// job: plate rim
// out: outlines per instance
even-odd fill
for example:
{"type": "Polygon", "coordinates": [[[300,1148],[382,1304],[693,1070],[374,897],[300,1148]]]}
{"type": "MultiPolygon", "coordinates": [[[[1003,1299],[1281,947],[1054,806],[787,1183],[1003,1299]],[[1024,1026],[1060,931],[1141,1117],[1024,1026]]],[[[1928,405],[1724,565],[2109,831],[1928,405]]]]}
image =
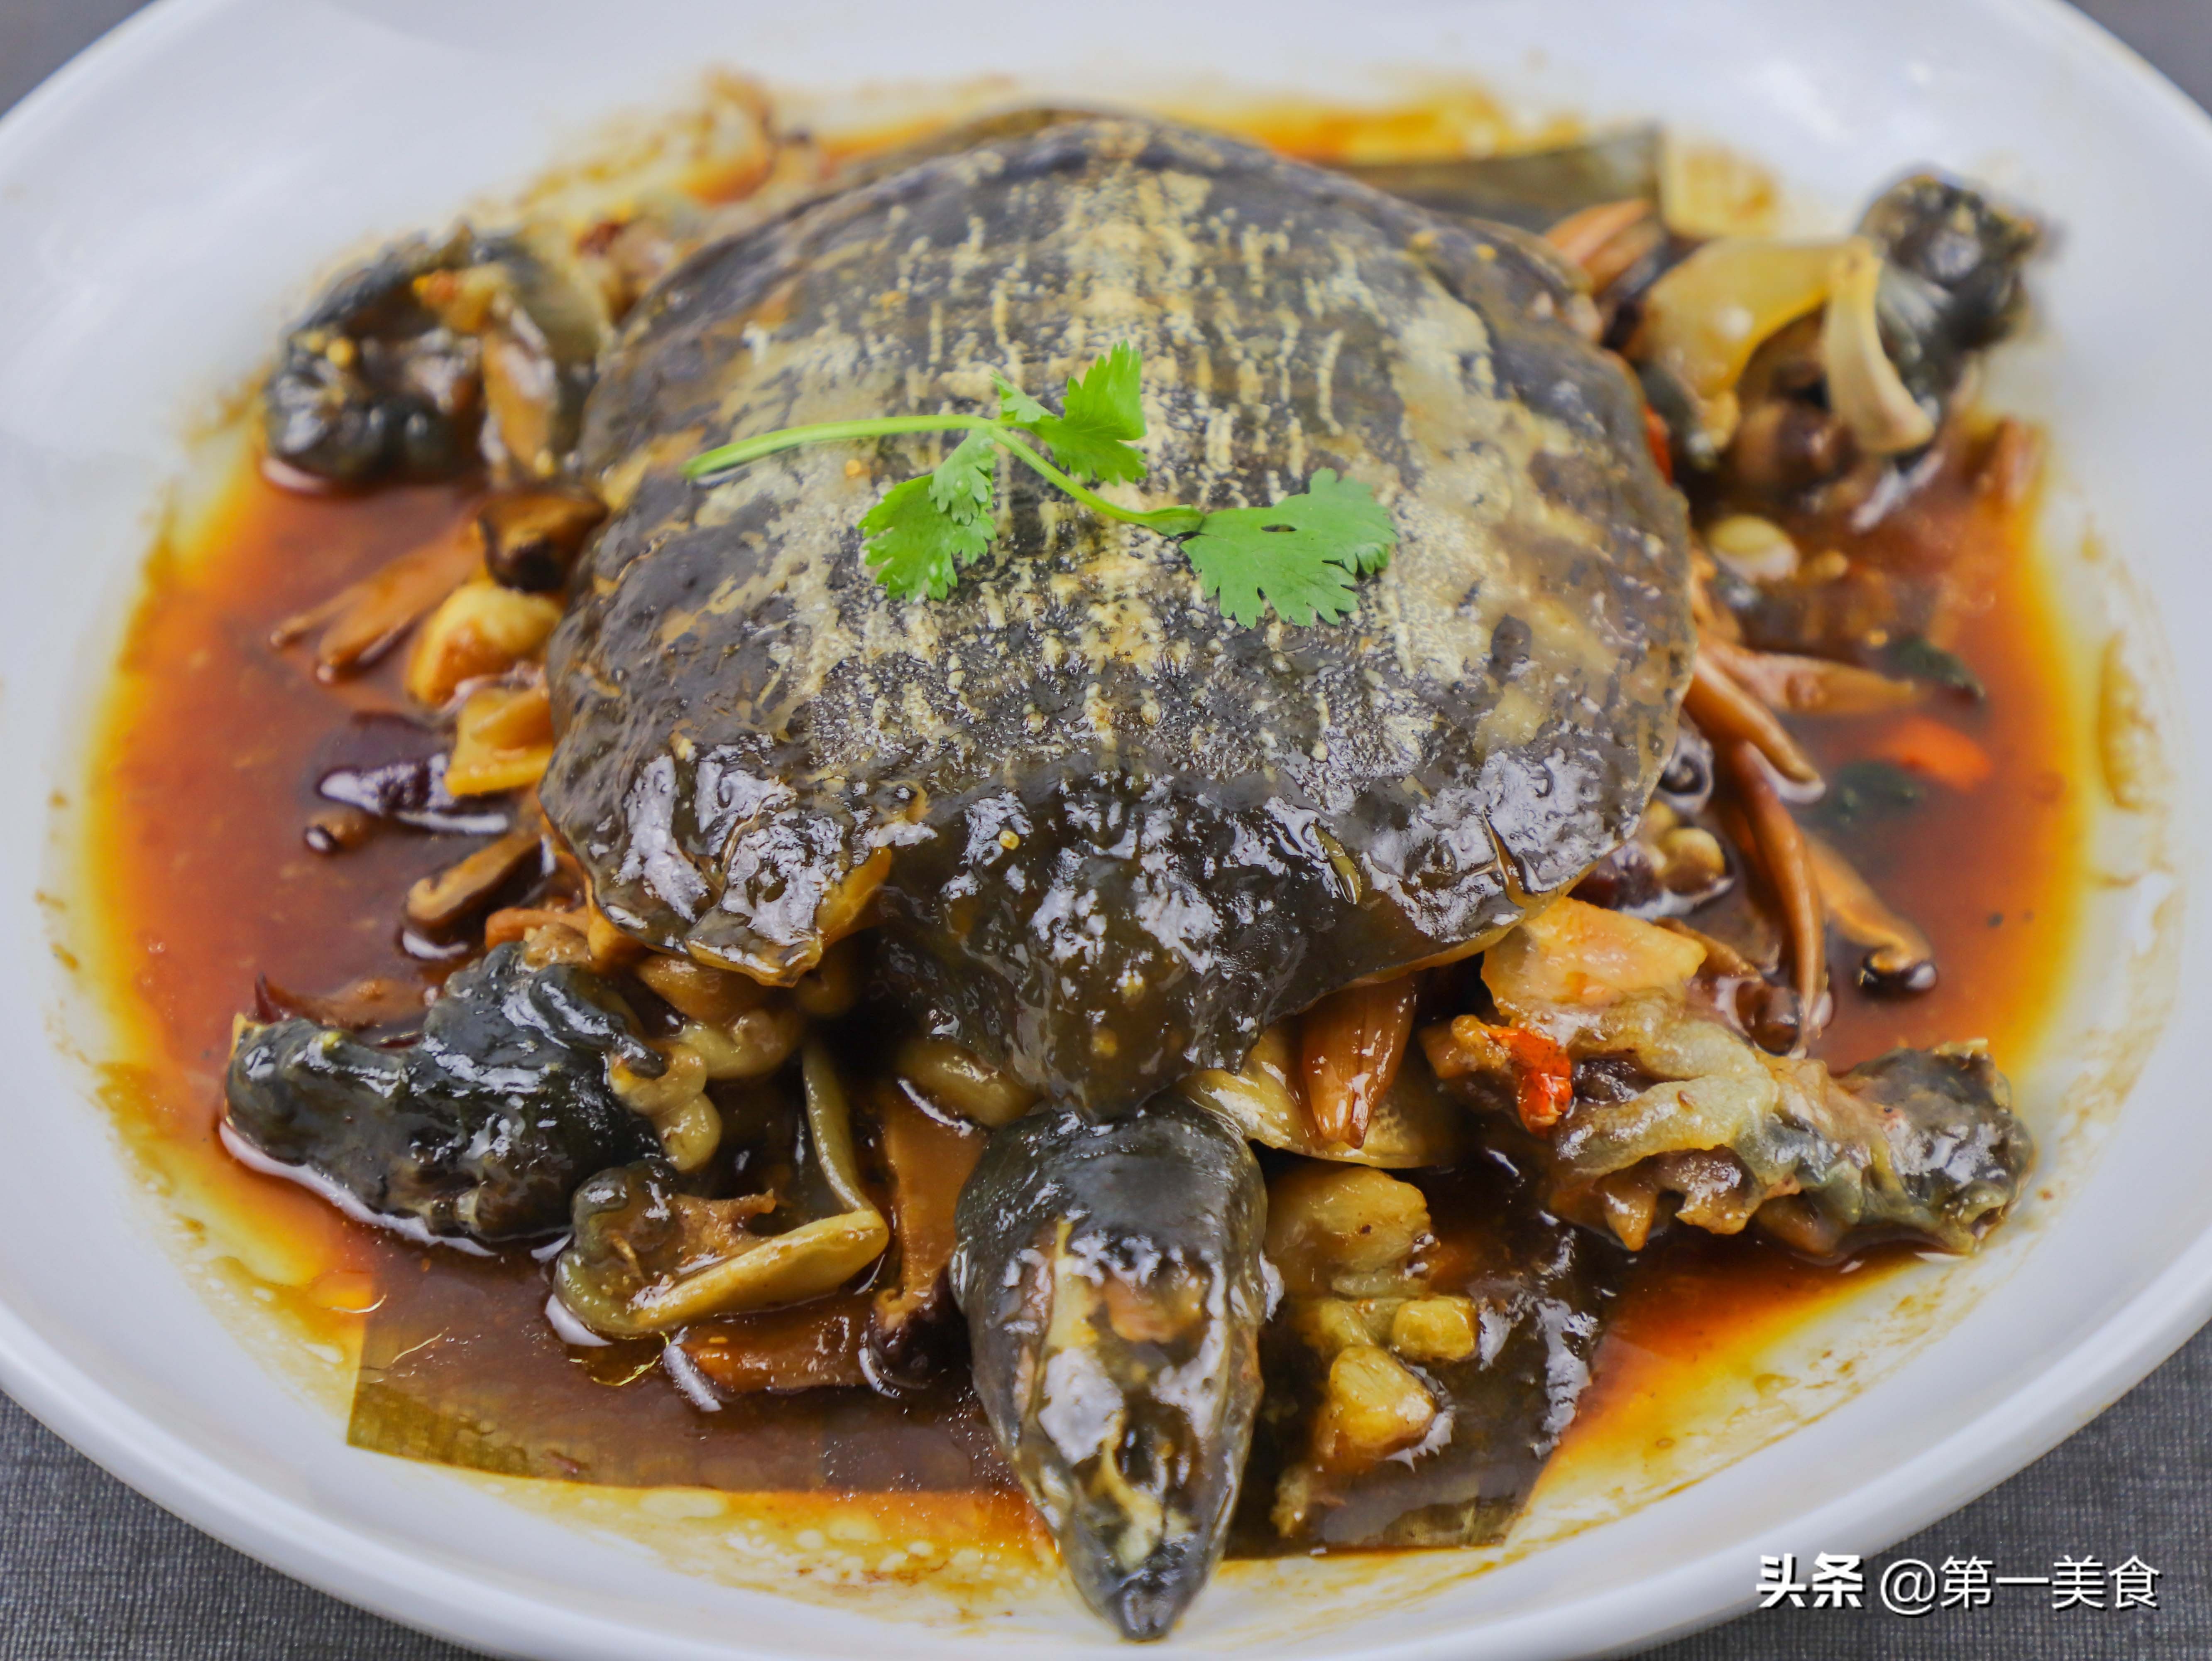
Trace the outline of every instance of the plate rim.
{"type": "MultiPolygon", "coordinates": [[[[108,1389],[0,1301],[0,1388],[54,1433],[137,1492],[218,1541],[307,1585],[409,1628],[494,1654],[560,1658],[605,1656],[640,1636],[629,1623],[578,1609],[556,1608],[337,1522],[229,1468],[108,1389]]],[[[2212,1317],[2212,1226],[2209,1226],[2133,1298],[1955,1431],[1891,1471],[1792,1519],[1792,1529],[1877,1552],[1941,1518],[2024,1469],[2097,1416],[2163,1362],[2212,1317]]],[[[1495,1655],[1628,1654],[1730,1619],[1752,1605],[1740,1545],[1729,1543],[1641,1580],[1560,1606],[1504,1615],[1486,1626],[1486,1643],[1495,1655]],[[1656,1607],[1694,1611],[1654,1625],[1656,1607]]],[[[156,60],[164,44],[245,0],[153,0],[77,53],[0,117],[0,176],[54,123],[156,60]]],[[[1950,0],[2002,26],[2039,37],[2052,50],[2099,53],[2152,102],[2176,149],[2191,149],[2212,184],[2212,116],[2100,23],[2062,0],[1950,0]]],[[[1464,1640],[1446,1633],[1397,1641],[1356,1640],[1364,1661],[1455,1661],[1464,1640]]],[[[659,1655],[779,1661],[789,1652],[660,1632],[651,1640],[659,1655]]]]}

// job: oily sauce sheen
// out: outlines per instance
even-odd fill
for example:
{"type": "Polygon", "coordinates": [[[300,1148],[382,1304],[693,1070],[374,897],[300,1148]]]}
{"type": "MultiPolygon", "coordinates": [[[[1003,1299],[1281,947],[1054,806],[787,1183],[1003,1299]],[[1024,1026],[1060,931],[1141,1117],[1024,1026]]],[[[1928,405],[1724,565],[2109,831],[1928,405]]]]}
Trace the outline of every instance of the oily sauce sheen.
{"type": "MultiPolygon", "coordinates": [[[[329,766],[358,757],[363,718],[415,718],[398,682],[403,649],[350,679],[319,684],[303,653],[270,645],[274,625],[453,526],[482,495],[481,482],[311,495],[278,487],[244,462],[189,537],[157,548],[96,734],[87,778],[85,870],[93,977],[123,1039],[106,1088],[120,1133],[199,1226],[226,1241],[309,1343],[359,1362],[350,1433],[361,1445],[500,1473],[639,1487],[693,1486],[757,1495],[900,1491],[963,1500],[944,1514],[973,1534],[1021,1535],[1027,1510],[995,1450],[962,1371],[896,1402],[852,1387],[740,1397],[711,1415],[695,1410],[647,1342],[570,1350],[545,1323],[544,1269],[521,1251],[495,1259],[424,1248],[350,1220],[297,1185],[251,1171],[228,1156],[216,1134],[234,1017],[257,1008],[258,983],[313,995],[374,977],[425,989],[452,964],[406,949],[399,928],[400,897],[472,845],[456,837],[392,828],[337,857],[313,852],[303,835],[329,766]]],[[[1852,950],[1831,944],[1835,1015],[1814,1050],[1840,1069],[1894,1046],[1985,1036],[2001,1068],[2021,1071],[2058,983],[2073,921],[2084,825],[2059,624],[2027,545],[2033,503],[1984,491],[1982,500],[1927,503],[1962,539],[1951,569],[1980,599],[1945,641],[1987,689],[1980,700],[1947,696],[1924,709],[1978,745],[1989,768],[1969,789],[1925,782],[1910,803],[1881,802],[1821,830],[1934,945],[1942,979],[1917,998],[1877,998],[1854,985],[1852,950]]],[[[1648,1251],[1612,1317],[1562,1463],[1663,1423],[1667,1400],[1859,1285],[1882,1257],[1822,1269],[1765,1244],[1680,1230],[1648,1251]]],[[[1796,721],[1806,750],[1831,779],[1895,752],[1899,715],[1796,721]]],[[[1297,150],[1349,153],[1358,133],[1285,132],[1297,150]]],[[[1826,545],[1879,560],[1886,526],[1857,540],[1822,529],[1826,545]]],[[[1946,473],[1929,491],[1975,492],[1972,477],[1946,473]]]]}
{"type": "MultiPolygon", "coordinates": [[[[395,654],[358,678],[324,685],[268,641],[275,624],[441,530],[473,501],[471,486],[398,489],[365,496],[296,495],[242,467],[196,539],[156,555],[100,732],[90,799],[92,897],[113,970],[106,989],[137,1053],[109,1092],[123,1131],[141,1153],[219,1196],[245,1232],[283,1240],[298,1270],[283,1301],[320,1329],[373,1307],[363,1357],[372,1368],[409,1331],[469,1330],[468,1341],[441,1358],[439,1389],[462,1379],[488,1426],[526,1400],[536,1433],[471,1439],[409,1415],[406,1398],[368,1389],[356,1402],[357,1439],[513,1474],[759,1490],[813,1486],[1002,1489],[1006,1482],[963,1384],[902,1409],[853,1390],[753,1398],[711,1418],[692,1412],[643,1352],[595,1351],[575,1361],[538,1318],[544,1288],[538,1269],[420,1248],[349,1220],[289,1183],[247,1171],[227,1156],[216,1135],[234,1014],[253,1007],[257,977],[313,992],[375,975],[432,984],[443,970],[401,948],[396,902],[410,884],[454,858],[454,839],[396,830],[335,859],[311,852],[302,836],[335,730],[361,714],[404,712],[395,654]],[[377,1342],[396,1293],[406,1306],[398,1335],[377,1342]]],[[[1929,788],[1911,811],[1869,822],[1846,846],[1870,878],[1934,940],[1943,979],[1917,1000],[1875,999],[1856,989],[1846,950],[1832,963],[1838,1010],[1819,1049],[1844,1065],[1891,1046],[1981,1033],[2015,1067],[2045,1011],[2067,942],[2078,830],[2070,782],[2061,771],[2062,691],[2048,674],[2057,634],[2033,563],[2013,545],[1988,549],[1989,602],[1957,644],[1989,694],[1943,712],[1984,747],[1994,769],[1970,794],[1929,788]]],[[[1685,1232],[1655,1252],[1613,1318],[1578,1426],[1560,1457],[1602,1438],[1607,1411],[1703,1371],[1842,1291],[1844,1277],[1763,1246],[1685,1232]]],[[[1799,724],[1824,770],[1881,751],[1887,721],[1861,717],[1799,724]]],[[[1983,526],[2010,543],[2018,516],[1983,526]]]]}

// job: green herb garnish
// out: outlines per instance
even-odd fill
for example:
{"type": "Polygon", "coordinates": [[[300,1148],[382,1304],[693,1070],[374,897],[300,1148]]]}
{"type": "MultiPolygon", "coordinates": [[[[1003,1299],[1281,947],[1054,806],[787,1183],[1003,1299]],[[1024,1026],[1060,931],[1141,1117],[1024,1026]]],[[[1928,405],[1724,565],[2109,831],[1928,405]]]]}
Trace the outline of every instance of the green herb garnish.
{"type": "Polygon", "coordinates": [[[1355,607],[1355,581],[1385,569],[1397,538],[1394,526],[1367,486],[1319,469],[1305,490],[1267,507],[1206,511],[1182,504],[1143,512],[1110,502],[1089,487],[1092,483],[1133,482],[1143,478],[1146,464],[1132,442],[1146,435],[1140,400],[1141,354],[1123,342],[1068,381],[1059,414],[998,375],[998,417],[943,414],[831,422],[784,429],[708,451],[685,465],[685,477],[696,479],[799,446],[928,432],[963,432],[967,435],[930,473],[896,484],[861,519],[866,567],[896,598],[943,599],[991,545],[998,452],[1004,451],[1099,514],[1180,539],[1206,594],[1239,625],[1255,626],[1270,606],[1287,622],[1340,621],[1355,607]]]}
{"type": "Polygon", "coordinates": [[[1893,639],[1879,654],[1880,666],[1887,672],[1909,678],[1929,682],[1978,702],[1985,697],[1985,686],[1958,654],[1936,646],[1921,635],[1908,634],[1893,639]]]}
{"type": "Polygon", "coordinates": [[[1838,832],[1856,830],[1916,809],[1925,795],[1925,788],[1918,776],[1895,764],[1881,759],[1863,759],[1846,763],[1831,774],[1824,797],[1811,815],[1830,830],[1838,832]]]}

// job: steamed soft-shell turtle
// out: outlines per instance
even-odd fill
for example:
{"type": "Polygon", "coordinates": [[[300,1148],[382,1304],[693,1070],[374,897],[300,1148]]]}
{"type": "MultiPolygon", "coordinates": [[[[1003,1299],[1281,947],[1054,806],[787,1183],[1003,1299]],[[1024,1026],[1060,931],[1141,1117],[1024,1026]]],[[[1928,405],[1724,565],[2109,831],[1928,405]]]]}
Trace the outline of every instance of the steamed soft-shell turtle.
{"type": "Polygon", "coordinates": [[[1684,509],[1649,457],[1635,385],[1577,328],[1584,304],[1561,266],[1518,233],[1447,222],[1358,184],[1221,137],[1143,120],[1073,121],[930,159],[695,256],[635,312],[589,405],[580,458],[614,508],[550,656],[559,744],[542,796],[611,919],[655,946],[787,982],[872,908],[892,972],[942,1030],[1050,1094],[1103,1114],[1128,1108],[1193,1068],[1235,1065],[1268,1023],[1352,981],[1481,945],[1572,879],[1632,828],[1668,751],[1691,650],[1684,509]],[[1399,551],[1344,624],[1239,628],[1219,614],[1172,543],[1096,517],[1024,476],[1002,481],[999,550],[940,604],[891,599],[864,570],[855,521],[886,485],[933,455],[925,441],[791,451],[703,489],[678,470],[703,444],[800,423],[976,405],[997,370],[1032,389],[1125,339],[1147,364],[1146,503],[1267,504],[1328,466],[1376,490],[1397,525],[1399,551]]]}
{"type": "Polygon", "coordinates": [[[1255,1353],[1264,1212],[1249,1154],[1192,1160],[1175,1152],[1210,1122],[1146,1100],[1196,1068],[1236,1067],[1269,1024],[1352,982],[1482,946],[1569,884],[1633,827],[1670,748],[1692,647],[1684,509],[1654,465],[1636,384],[1589,340],[1589,302],[1543,247],[1510,228],[1446,220],[1352,181],[1218,137],[1148,120],[1065,119],[952,146],[696,255],[636,308],[588,405],[580,461],[612,508],[550,657],[559,745],[541,796],[611,920],[652,945],[778,983],[798,978],[839,934],[872,920],[884,972],[921,1019],[1044,1092],[1058,1127],[994,1150],[962,1211],[1006,1226],[963,1246],[980,1394],[1094,1602],[1133,1637],[1164,1633],[1216,1559],[1257,1396],[1245,1369],[1158,1443],[1159,1393],[1197,1360],[1255,1353]],[[1238,626],[1221,615],[1174,544],[1100,519],[1023,476],[1002,478],[997,551],[941,603],[890,599],[864,568],[856,521],[888,484],[934,459],[932,441],[792,451],[704,486],[679,470],[704,445],[797,423],[975,406],[998,372],[1033,390],[1125,340],[1147,366],[1145,503],[1269,504],[1327,466],[1371,488],[1394,519],[1398,550],[1341,624],[1238,626]],[[1083,1367],[1060,1293],[1079,1281],[1105,1297],[1120,1363],[1083,1367]],[[1034,1242],[1085,1259],[1033,1286],[1004,1277],[1034,1242]],[[1121,1131],[1107,1160],[1079,1126],[1133,1113],[1161,1128],[1121,1131]]]}
{"type": "MultiPolygon", "coordinates": [[[[1761,1230],[1815,1257],[1897,1238],[1968,1250],[2012,1204],[2033,1150],[1982,1048],[1899,1052],[1839,1076],[1798,1051],[1818,1013],[1825,905],[1845,935],[1932,976],[1926,941],[1793,822],[1759,760],[1797,752],[1716,664],[1777,672],[1753,651],[1775,597],[1826,589],[1717,573],[1696,731],[1675,722],[1693,642],[1685,511],[1653,460],[1639,385],[1594,342],[1601,315],[1657,391],[1741,427],[1725,475],[1746,489],[1814,481],[1748,464],[1794,433],[1875,489],[1954,399],[1960,365],[2013,314],[2029,231],[1953,181],[1906,180],[1829,259],[1741,239],[1690,250],[1656,218],[1651,137],[1346,178],[1167,124],[1042,110],[1009,115],[852,169],[830,195],[663,240],[697,249],[634,307],[582,241],[531,231],[407,243],[333,286],[289,337],[265,400],[270,457],[345,484],[486,464],[501,484],[474,532],[403,556],[349,635],[362,654],[390,640],[396,599],[459,577],[412,648],[406,684],[431,709],[466,688],[450,758],[325,775],[322,794],[396,819],[532,779],[574,864],[542,845],[535,813],[409,893],[410,919],[489,907],[484,958],[447,979],[417,1031],[371,999],[264,997],[234,1050],[225,1135],[240,1154],[424,1240],[519,1241],[562,1227],[548,1313],[567,1337],[661,1338],[685,1391],[902,1384],[926,1373],[957,1304],[982,1408],[1085,1598],[1133,1639],[1166,1633],[1218,1562],[1232,1515],[1287,1547],[1480,1543],[1508,1527],[1570,1417],[1629,1256],[1661,1229],[1761,1230]],[[931,422],[1009,401],[1009,421],[1086,361],[1125,375],[1142,356],[1144,467],[1115,466],[1120,508],[1002,465],[986,552],[894,594],[863,557],[863,514],[946,453],[931,422]],[[1230,507],[1255,539],[1328,484],[1390,523],[1345,618],[1308,624],[1207,593],[1214,554],[1100,516],[1170,504],[1177,526],[1230,507]],[[1781,1002],[1773,959],[1687,925],[1740,877],[1706,800],[1724,765],[1787,912],[1796,985],[1781,1002]],[[1806,315],[1717,378],[1676,349],[1741,295],[1698,275],[1781,261],[1855,333],[1806,315]],[[693,483],[700,451],[826,422],[840,434],[693,483]],[[1577,208],[1547,234],[1583,252],[1596,291],[1519,229],[1577,208]],[[478,624],[527,618],[531,646],[476,655],[478,624]],[[550,691],[522,666],[560,615],[550,691]]],[[[1887,700],[1915,689],[1855,669],[1887,700]]]]}

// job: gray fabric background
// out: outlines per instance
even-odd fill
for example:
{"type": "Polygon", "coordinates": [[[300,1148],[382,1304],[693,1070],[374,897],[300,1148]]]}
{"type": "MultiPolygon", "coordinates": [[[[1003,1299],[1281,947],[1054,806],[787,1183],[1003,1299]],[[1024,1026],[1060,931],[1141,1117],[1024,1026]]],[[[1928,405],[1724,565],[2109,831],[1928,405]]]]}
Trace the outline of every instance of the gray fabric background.
{"type": "MultiPolygon", "coordinates": [[[[2094,1556],[2109,1566],[2136,1554],[2161,1571],[2157,1611],[2051,1610],[2040,1588],[2002,1588],[1990,1609],[1904,1620],[1878,1609],[1759,1613],[1648,1653],[1649,1661],[1751,1661],[1815,1655],[1833,1661],[2050,1661],[2212,1656],[2212,1335],[2208,1329],[2108,1413],[2024,1473],[1879,1560],[1982,1556],[2002,1573],[2045,1574],[2058,1556],[2094,1556]]],[[[292,1581],[199,1533],[114,1481],[0,1396],[0,1661],[455,1661],[466,1652],[385,1621],[292,1581]]],[[[11,105],[76,51],[135,9],[134,0],[0,0],[0,110],[11,105]]],[[[2087,0],[2085,6],[2203,102],[2212,103],[2212,0],[2087,0]]]]}

